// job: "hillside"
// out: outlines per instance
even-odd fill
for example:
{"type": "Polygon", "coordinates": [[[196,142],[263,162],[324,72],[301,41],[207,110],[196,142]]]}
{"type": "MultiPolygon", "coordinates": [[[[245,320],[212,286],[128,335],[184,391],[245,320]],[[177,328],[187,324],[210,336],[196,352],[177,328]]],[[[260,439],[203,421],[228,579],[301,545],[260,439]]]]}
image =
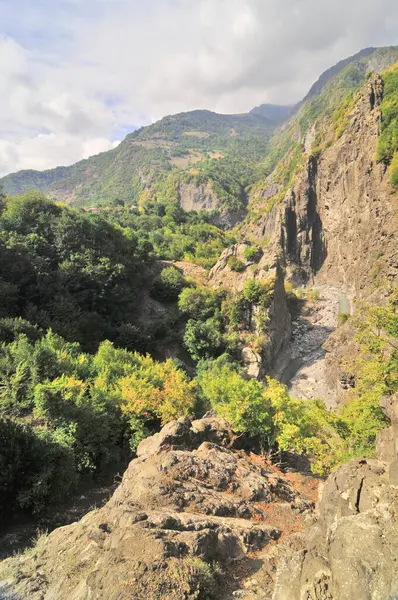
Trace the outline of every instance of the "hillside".
{"type": "Polygon", "coordinates": [[[122,599],[251,600],[382,600],[397,597],[398,371],[398,48],[369,48],[327,70],[301,103],[292,108],[261,105],[247,115],[219,115],[203,110],[171,116],[130,134],[115,150],[53,172],[48,193],[77,205],[64,207],[34,190],[15,196],[0,195],[0,521],[19,520],[35,530],[49,529],[31,549],[15,529],[0,537],[10,558],[0,562],[0,598],[7,600],[122,599]],[[112,498],[71,525],[70,516],[52,522],[51,510],[65,506],[69,515],[85,486],[97,487],[106,473],[115,476],[112,498]],[[81,211],[86,200],[102,204],[100,211],[81,211]]]}
{"type": "Polygon", "coordinates": [[[128,135],[117,148],[82,161],[69,167],[61,167],[44,172],[24,171],[4,177],[0,182],[8,194],[17,194],[33,188],[44,192],[53,199],[77,206],[111,204],[117,200],[132,204],[147,202],[153,199],[179,199],[183,207],[189,200],[192,190],[197,196],[194,208],[215,209],[222,205],[232,210],[238,210],[245,201],[245,189],[255,175],[266,152],[266,143],[276,124],[277,117],[268,118],[260,114],[234,115],[221,115],[207,111],[194,111],[166,117],[153,125],[142,128],[128,135]]]}
{"type": "Polygon", "coordinates": [[[398,59],[398,48],[370,48],[342,61],[324,73],[297,107],[284,107],[266,104],[255,108],[248,114],[236,115],[222,115],[204,110],[200,110],[169,116],[152,125],[140,129],[128,135],[117,148],[79,162],[69,167],[60,167],[46,171],[23,171],[0,178],[0,183],[9,194],[18,194],[32,188],[42,191],[52,198],[75,206],[106,205],[119,201],[137,205],[149,202],[178,200],[185,209],[213,211],[220,208],[222,212],[237,213],[233,223],[242,216],[242,209],[246,206],[251,187],[261,185],[265,175],[273,170],[279,160],[290,152],[294,164],[300,159],[296,146],[317,118],[333,107],[348,94],[356,90],[363,82],[368,71],[381,71],[398,59]],[[292,112],[293,116],[287,124],[283,124],[292,112]]]}

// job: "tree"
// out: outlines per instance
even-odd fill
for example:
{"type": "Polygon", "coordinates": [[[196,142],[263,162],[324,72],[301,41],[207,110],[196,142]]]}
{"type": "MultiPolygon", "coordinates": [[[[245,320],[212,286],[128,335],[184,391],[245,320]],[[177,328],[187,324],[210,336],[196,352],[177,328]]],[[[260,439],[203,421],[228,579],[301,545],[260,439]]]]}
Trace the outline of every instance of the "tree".
{"type": "Polygon", "coordinates": [[[199,360],[216,356],[220,352],[222,340],[219,321],[211,317],[204,322],[202,322],[190,319],[186,326],[184,338],[184,344],[194,360],[199,360]]]}
{"type": "Polygon", "coordinates": [[[204,287],[186,287],[181,293],[179,297],[178,304],[180,311],[187,315],[191,318],[197,320],[204,320],[214,315],[217,309],[219,309],[221,304],[220,296],[216,292],[209,290],[204,287]]]}
{"type": "Polygon", "coordinates": [[[151,290],[151,294],[154,298],[165,301],[173,301],[177,300],[182,290],[186,284],[186,282],[181,272],[174,267],[169,267],[162,270],[161,274],[154,280],[151,290]]]}

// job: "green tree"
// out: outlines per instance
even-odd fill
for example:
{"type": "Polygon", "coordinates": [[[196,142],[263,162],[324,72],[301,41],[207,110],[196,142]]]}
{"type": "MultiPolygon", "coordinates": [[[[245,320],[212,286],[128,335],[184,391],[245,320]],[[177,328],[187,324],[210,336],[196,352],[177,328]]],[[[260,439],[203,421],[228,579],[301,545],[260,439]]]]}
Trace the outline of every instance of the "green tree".
{"type": "Polygon", "coordinates": [[[190,319],[186,326],[184,338],[184,344],[194,360],[199,360],[213,357],[220,353],[222,338],[220,330],[220,323],[217,319],[211,318],[203,322],[190,319]]]}
{"type": "Polygon", "coordinates": [[[151,290],[151,294],[154,298],[165,301],[173,301],[177,300],[182,290],[186,284],[186,282],[183,276],[179,270],[173,267],[169,267],[162,270],[161,274],[154,280],[151,290]]]}

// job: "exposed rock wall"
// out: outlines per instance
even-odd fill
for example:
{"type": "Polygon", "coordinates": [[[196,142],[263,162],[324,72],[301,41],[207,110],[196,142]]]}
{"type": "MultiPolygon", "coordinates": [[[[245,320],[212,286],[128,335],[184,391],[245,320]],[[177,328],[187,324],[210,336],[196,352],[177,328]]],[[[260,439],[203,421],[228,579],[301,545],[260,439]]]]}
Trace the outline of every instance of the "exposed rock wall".
{"type": "Polygon", "coordinates": [[[305,169],[281,204],[275,206],[271,212],[263,215],[256,226],[256,233],[259,238],[265,237],[271,240],[270,249],[281,242],[285,259],[298,280],[317,274],[317,280],[340,288],[353,297],[368,296],[387,282],[396,281],[398,274],[396,243],[398,228],[398,201],[389,182],[389,176],[385,166],[376,162],[375,158],[381,120],[380,104],[383,92],[383,82],[379,75],[373,75],[360,91],[358,100],[349,117],[349,123],[342,136],[323,152],[319,158],[310,157],[305,169]]]}
{"type": "Polygon", "coordinates": [[[209,212],[216,211],[219,213],[214,216],[214,223],[220,226],[233,227],[243,219],[245,212],[243,208],[238,211],[230,211],[223,207],[210,181],[205,184],[196,185],[192,183],[186,183],[180,184],[178,191],[178,199],[182,208],[187,211],[202,211],[209,212]]]}

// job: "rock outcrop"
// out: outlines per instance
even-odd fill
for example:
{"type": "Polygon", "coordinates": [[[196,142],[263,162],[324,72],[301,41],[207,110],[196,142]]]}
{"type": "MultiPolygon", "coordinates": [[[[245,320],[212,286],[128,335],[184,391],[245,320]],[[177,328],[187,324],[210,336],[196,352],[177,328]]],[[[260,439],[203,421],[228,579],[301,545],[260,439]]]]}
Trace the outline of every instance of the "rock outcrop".
{"type": "Polygon", "coordinates": [[[360,91],[355,105],[348,118],[348,124],[340,138],[322,152],[319,157],[310,156],[304,169],[282,202],[275,205],[271,211],[262,215],[250,230],[250,234],[270,241],[267,247],[272,254],[281,242],[285,259],[294,281],[301,282],[317,274],[317,281],[341,289],[350,297],[368,297],[370,292],[374,293],[381,281],[393,283],[398,278],[398,266],[396,258],[396,240],[398,231],[397,200],[389,180],[389,174],[384,165],[375,161],[377,143],[380,131],[381,116],[380,105],[383,93],[383,84],[381,76],[374,74],[360,91]]]}
{"type": "Polygon", "coordinates": [[[317,523],[308,533],[301,537],[301,547],[297,552],[297,539],[294,550],[288,550],[290,542],[286,544],[286,554],[279,563],[273,600],[382,600],[396,598],[398,594],[398,503],[397,454],[398,394],[383,401],[386,412],[392,420],[392,427],[379,435],[378,444],[378,459],[353,460],[341,467],[329,477],[321,490],[317,523]],[[383,460],[393,458],[387,462],[383,460]]]}
{"type": "Polygon", "coordinates": [[[291,323],[291,316],[288,308],[284,286],[284,275],[276,256],[259,258],[258,262],[253,263],[245,259],[244,254],[247,244],[237,244],[223,251],[218,261],[209,273],[209,283],[213,286],[221,285],[233,292],[241,291],[247,281],[255,278],[261,281],[273,281],[273,294],[268,308],[253,307],[254,313],[263,313],[268,323],[266,330],[255,329],[255,319],[253,319],[254,333],[262,337],[262,348],[255,351],[250,347],[243,348],[242,359],[246,366],[249,375],[253,377],[262,378],[270,372],[278,356],[290,339],[292,330],[291,323]],[[234,271],[229,267],[228,259],[233,256],[241,261],[244,266],[242,273],[234,271]]]}
{"type": "MultiPolygon", "coordinates": [[[[180,600],[184,598],[216,598],[217,576],[212,574],[212,564],[222,564],[226,574],[233,562],[233,570],[280,538],[282,532],[300,528],[311,513],[313,502],[301,496],[294,487],[261,459],[237,449],[243,441],[233,433],[225,421],[210,416],[197,422],[184,419],[170,423],[158,434],[142,442],[138,449],[138,457],[131,462],[118,489],[102,509],[91,512],[75,524],[55,530],[34,549],[25,554],[0,564],[0,579],[7,578],[0,585],[0,597],[36,600],[105,600],[144,599],[180,600]],[[212,584],[212,593],[206,596],[206,585],[212,584]],[[272,515],[277,507],[278,521],[274,523],[272,515]]],[[[223,579],[223,592],[234,589],[234,577],[223,579]]]]}

